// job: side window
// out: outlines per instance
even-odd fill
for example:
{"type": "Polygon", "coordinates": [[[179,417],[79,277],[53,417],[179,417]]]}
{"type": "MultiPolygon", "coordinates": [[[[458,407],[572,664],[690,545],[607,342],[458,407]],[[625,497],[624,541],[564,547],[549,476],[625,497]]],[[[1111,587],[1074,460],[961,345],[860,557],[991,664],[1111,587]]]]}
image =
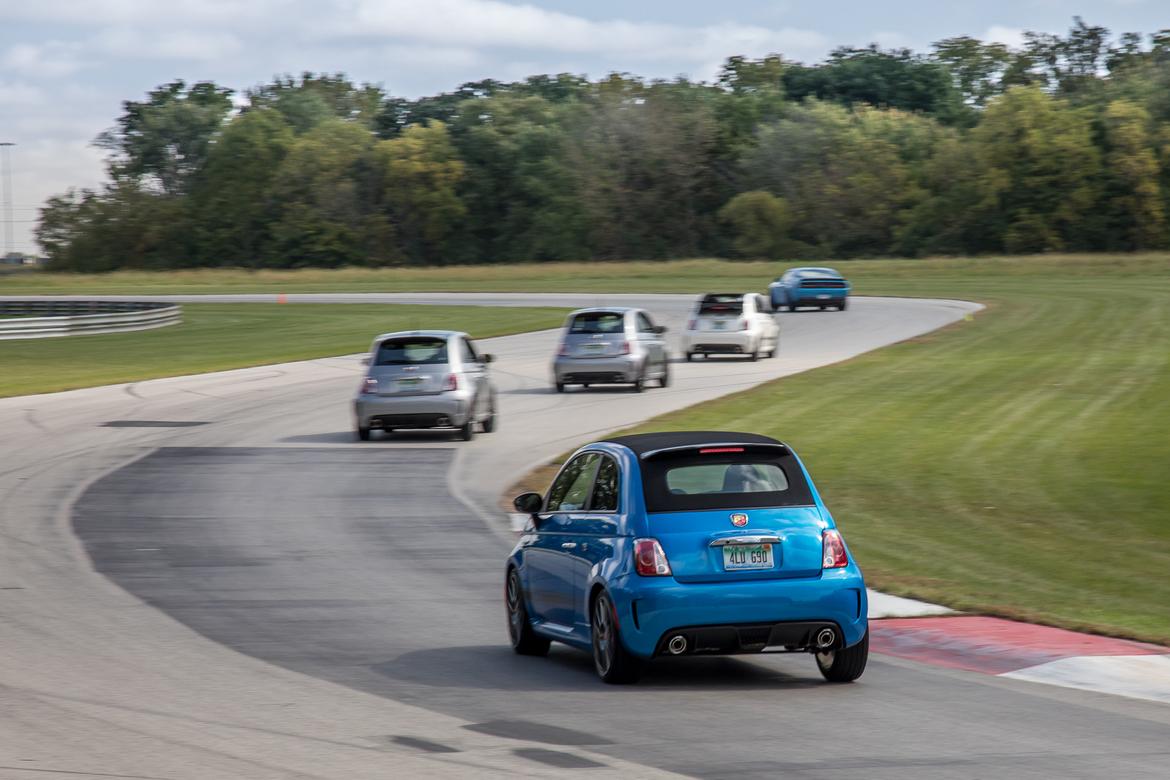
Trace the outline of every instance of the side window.
{"type": "Polygon", "coordinates": [[[636,317],[637,329],[639,333],[653,333],[653,325],[647,316],[643,313],[639,312],[636,317]]]}
{"type": "Polygon", "coordinates": [[[460,340],[461,357],[465,366],[474,364],[478,362],[478,356],[468,340],[464,338],[460,340]]]}
{"type": "Polygon", "coordinates": [[[598,466],[599,457],[598,453],[585,453],[572,460],[559,474],[550,489],[545,509],[546,512],[567,511],[579,511],[584,509],[589,498],[598,466]]]}
{"type": "Polygon", "coordinates": [[[593,511],[617,511],[619,500],[619,492],[620,483],[618,466],[614,460],[607,456],[601,456],[589,509],[593,511]]]}

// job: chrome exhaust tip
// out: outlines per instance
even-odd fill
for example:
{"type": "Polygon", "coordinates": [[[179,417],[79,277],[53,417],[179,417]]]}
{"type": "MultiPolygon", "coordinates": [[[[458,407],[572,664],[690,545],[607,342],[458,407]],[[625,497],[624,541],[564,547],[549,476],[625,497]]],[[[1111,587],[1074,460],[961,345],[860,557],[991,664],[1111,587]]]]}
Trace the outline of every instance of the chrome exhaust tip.
{"type": "Polygon", "coordinates": [[[826,649],[832,647],[836,641],[836,632],[831,628],[823,628],[816,634],[816,644],[819,649],[826,649]]]}
{"type": "Polygon", "coordinates": [[[449,417],[443,416],[438,418],[437,423],[440,426],[447,426],[451,425],[449,417]]]}
{"type": "Polygon", "coordinates": [[[668,641],[667,646],[668,652],[673,655],[679,655],[685,652],[687,648],[687,641],[684,635],[676,635],[668,641]]]}

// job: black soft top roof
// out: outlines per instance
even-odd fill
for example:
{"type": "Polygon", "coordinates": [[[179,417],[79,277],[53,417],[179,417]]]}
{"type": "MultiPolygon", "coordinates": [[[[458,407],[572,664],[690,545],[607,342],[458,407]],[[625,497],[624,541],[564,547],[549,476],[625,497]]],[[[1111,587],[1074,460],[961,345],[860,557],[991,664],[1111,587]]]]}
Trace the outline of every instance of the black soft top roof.
{"type": "Polygon", "coordinates": [[[641,456],[646,453],[662,449],[719,444],[746,444],[781,445],[777,440],[759,434],[735,432],[707,431],[689,431],[685,432],[669,432],[638,434],[608,438],[603,441],[624,446],[633,451],[636,455],[641,456]]]}

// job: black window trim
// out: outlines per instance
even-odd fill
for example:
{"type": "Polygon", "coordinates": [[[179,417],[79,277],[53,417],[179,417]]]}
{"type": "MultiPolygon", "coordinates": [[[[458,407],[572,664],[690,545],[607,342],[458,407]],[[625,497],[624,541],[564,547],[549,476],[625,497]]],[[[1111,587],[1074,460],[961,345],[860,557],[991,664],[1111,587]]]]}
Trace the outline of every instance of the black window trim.
{"type": "MultiPolygon", "coordinates": [[[[590,449],[582,451],[576,454],[561,466],[545,494],[544,501],[540,514],[545,515],[557,514],[576,515],[616,515],[621,513],[622,500],[621,496],[622,478],[622,470],[618,459],[603,450],[590,449]],[[594,453],[602,458],[608,458],[614,462],[618,475],[618,510],[594,510],[590,509],[570,510],[548,510],[548,501],[553,487],[563,471],[578,458],[586,456],[594,453]]],[[[591,506],[597,477],[601,464],[599,459],[597,471],[594,475],[594,479],[590,486],[589,496],[586,506],[591,506]]]]}
{"type": "Polygon", "coordinates": [[[602,459],[599,463],[597,472],[594,477],[594,481],[591,487],[589,499],[587,505],[589,509],[580,511],[590,514],[600,514],[609,515],[620,514],[622,503],[621,491],[622,487],[622,471],[619,462],[612,455],[600,450],[591,450],[588,452],[595,452],[599,454],[602,459]],[[592,508],[597,482],[597,476],[600,472],[604,459],[610,460],[614,465],[617,478],[617,488],[615,492],[617,499],[617,508],[613,510],[597,510],[592,508]]]}

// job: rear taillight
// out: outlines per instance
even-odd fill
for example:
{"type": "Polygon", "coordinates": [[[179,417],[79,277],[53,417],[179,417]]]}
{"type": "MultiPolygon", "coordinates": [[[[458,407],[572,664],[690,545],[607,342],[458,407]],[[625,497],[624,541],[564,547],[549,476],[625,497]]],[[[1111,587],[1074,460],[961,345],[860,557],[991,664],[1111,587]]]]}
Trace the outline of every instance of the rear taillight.
{"type": "Polygon", "coordinates": [[[839,533],[835,530],[830,529],[823,532],[823,569],[841,568],[848,565],[848,559],[843,541],[839,533]]]}
{"type": "Polygon", "coordinates": [[[443,391],[453,391],[458,390],[459,386],[457,374],[449,374],[446,378],[443,387],[443,391]]]}
{"type": "Polygon", "coordinates": [[[691,319],[688,321],[687,330],[696,330],[698,325],[697,319],[691,319]]]}
{"type": "Polygon", "coordinates": [[[360,394],[373,394],[377,392],[378,387],[378,383],[376,379],[371,377],[366,377],[363,381],[360,390],[360,394]]]}
{"type": "Polygon", "coordinates": [[[630,341],[623,341],[621,349],[621,354],[630,354],[632,349],[630,341]]]}
{"type": "Polygon", "coordinates": [[[635,566],[637,574],[644,576],[670,576],[672,572],[669,563],[661,546],[656,539],[649,538],[635,539],[634,546],[635,566]]]}
{"type": "Polygon", "coordinates": [[[747,319],[742,319],[738,321],[738,330],[748,330],[749,324],[747,319]]]}
{"type": "Polygon", "coordinates": [[[569,348],[567,343],[561,342],[558,352],[559,356],[568,356],[570,352],[569,348]]]}

